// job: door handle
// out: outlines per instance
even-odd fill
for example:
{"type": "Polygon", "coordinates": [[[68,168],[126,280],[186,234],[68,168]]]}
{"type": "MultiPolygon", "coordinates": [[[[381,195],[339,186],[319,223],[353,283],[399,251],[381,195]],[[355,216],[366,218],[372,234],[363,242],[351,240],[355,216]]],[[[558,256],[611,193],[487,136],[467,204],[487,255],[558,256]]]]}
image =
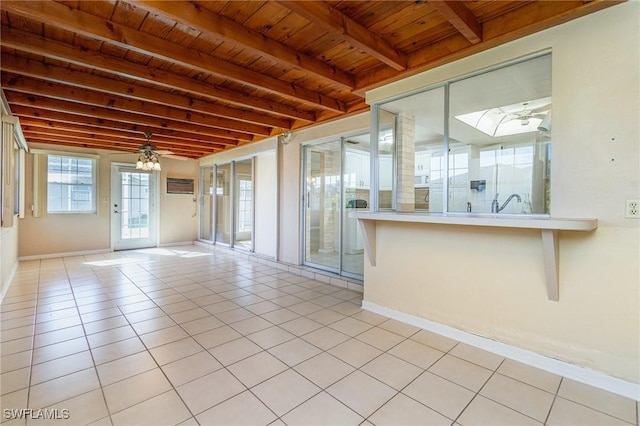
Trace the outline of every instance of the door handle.
{"type": "Polygon", "coordinates": [[[114,213],[119,213],[119,211],[115,210],[114,209],[114,213]]]}

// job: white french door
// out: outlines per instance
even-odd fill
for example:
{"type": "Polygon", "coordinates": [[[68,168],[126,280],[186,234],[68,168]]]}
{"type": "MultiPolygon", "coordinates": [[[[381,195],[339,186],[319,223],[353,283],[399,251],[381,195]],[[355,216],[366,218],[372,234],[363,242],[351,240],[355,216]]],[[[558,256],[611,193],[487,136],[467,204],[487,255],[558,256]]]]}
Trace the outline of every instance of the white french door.
{"type": "Polygon", "coordinates": [[[152,247],[157,246],[157,216],[156,212],[157,204],[156,190],[157,186],[157,172],[149,172],[138,170],[133,166],[112,164],[111,175],[112,180],[111,191],[111,216],[112,246],[114,250],[121,250],[152,247]]]}

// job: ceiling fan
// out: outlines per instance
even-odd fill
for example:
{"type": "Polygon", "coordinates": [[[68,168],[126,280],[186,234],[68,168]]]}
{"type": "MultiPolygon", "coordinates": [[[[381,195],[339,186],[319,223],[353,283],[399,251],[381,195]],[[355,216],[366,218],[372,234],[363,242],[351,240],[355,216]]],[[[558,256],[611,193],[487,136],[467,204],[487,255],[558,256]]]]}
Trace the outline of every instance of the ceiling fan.
{"type": "Polygon", "coordinates": [[[138,150],[139,152],[139,157],[136,166],[136,168],[144,170],[160,170],[159,157],[162,156],[166,158],[170,158],[180,160],[185,160],[188,158],[182,156],[174,155],[172,151],[168,150],[158,150],[156,146],[150,144],[150,140],[152,133],[148,132],[144,132],[146,139],[146,143],[139,146],[138,150]]]}
{"type": "Polygon", "coordinates": [[[525,102],[521,104],[523,108],[521,111],[511,112],[505,112],[506,114],[505,120],[502,120],[502,122],[507,122],[515,120],[520,120],[520,123],[523,127],[529,125],[529,120],[533,118],[537,118],[541,119],[545,117],[551,109],[551,104],[547,104],[533,109],[528,109],[529,102],[525,102]]]}

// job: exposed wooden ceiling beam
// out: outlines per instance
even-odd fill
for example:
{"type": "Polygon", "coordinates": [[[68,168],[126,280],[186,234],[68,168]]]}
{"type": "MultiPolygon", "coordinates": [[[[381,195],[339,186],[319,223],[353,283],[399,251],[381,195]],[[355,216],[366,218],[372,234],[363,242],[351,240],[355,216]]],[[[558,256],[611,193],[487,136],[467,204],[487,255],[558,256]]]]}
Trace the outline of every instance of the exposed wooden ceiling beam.
{"type": "Polygon", "coordinates": [[[353,76],[322,61],[299,52],[287,46],[269,38],[258,32],[243,26],[230,19],[206,10],[191,2],[177,1],[134,0],[130,3],[149,11],[169,17],[186,26],[195,28],[205,34],[241,47],[248,50],[257,55],[266,57],[274,61],[292,66],[344,88],[352,89],[354,85],[353,76]]]}
{"type": "MultiPolygon", "coordinates": [[[[24,126],[23,131],[25,135],[42,138],[48,138],[54,140],[68,140],[69,142],[78,141],[86,142],[90,141],[95,144],[101,144],[108,145],[119,144],[119,146],[128,147],[134,152],[138,152],[141,143],[113,136],[97,135],[93,135],[62,130],[48,130],[44,128],[36,127],[24,126]]],[[[209,153],[224,148],[210,146],[201,148],[191,147],[169,148],[153,143],[159,149],[168,149],[174,152],[188,153],[194,155],[201,155],[204,153],[209,153]]]]}
{"type": "MultiPolygon", "coordinates": [[[[229,130],[235,133],[241,132],[252,135],[270,136],[270,127],[256,125],[199,113],[126,98],[80,88],[75,88],[64,85],[28,78],[24,78],[5,73],[2,77],[2,85],[6,89],[22,93],[44,96],[51,98],[75,102],[79,104],[108,108],[115,111],[128,112],[146,116],[172,120],[196,126],[204,126],[222,130],[229,130]]],[[[241,139],[252,139],[247,134],[241,139]]]]}
{"type": "MultiPolygon", "coordinates": [[[[146,142],[145,136],[139,131],[134,132],[116,129],[63,122],[57,122],[46,119],[37,119],[22,116],[20,120],[22,127],[26,127],[32,129],[41,128],[56,131],[69,131],[78,134],[97,135],[109,137],[115,137],[137,143],[139,146],[146,142]]],[[[149,130],[152,136],[152,144],[168,149],[183,149],[187,150],[193,148],[203,149],[207,148],[221,149],[225,149],[226,145],[200,139],[198,140],[190,140],[173,136],[169,136],[149,130]]]]}
{"type": "Polygon", "coordinates": [[[470,42],[476,44],[482,41],[482,25],[469,9],[460,1],[440,0],[430,2],[450,24],[470,42]]]}
{"type": "Polygon", "coordinates": [[[60,125],[67,126],[71,125],[84,127],[90,132],[95,129],[108,131],[119,130],[129,132],[136,135],[142,142],[144,139],[144,133],[148,132],[157,137],[169,138],[176,141],[177,145],[185,141],[187,146],[192,142],[210,144],[219,144],[225,146],[229,143],[228,139],[198,133],[179,131],[162,127],[157,127],[144,124],[134,124],[101,118],[89,117],[84,115],[40,109],[14,104],[12,107],[12,113],[20,118],[21,122],[29,122],[29,120],[45,120],[48,126],[54,128],[60,125]]]}
{"type": "Polygon", "coordinates": [[[315,122],[315,113],[241,93],[235,92],[200,82],[194,79],[180,76],[163,70],[151,68],[106,55],[93,51],[87,51],[81,48],[54,41],[48,40],[34,34],[1,26],[1,32],[2,45],[6,47],[56,60],[131,78],[171,89],[175,89],[214,100],[222,100],[241,107],[245,106],[262,111],[308,122],[315,122]]]}
{"type": "Polygon", "coordinates": [[[291,128],[291,122],[285,119],[203,101],[186,96],[182,96],[146,87],[136,85],[79,71],[47,64],[10,55],[3,54],[0,63],[0,70],[41,79],[48,81],[67,84],[82,88],[100,91],[106,93],[118,93],[125,97],[140,100],[144,100],[159,104],[217,116],[235,119],[249,123],[287,129],[291,128]]]}
{"type": "MultiPolygon", "coordinates": [[[[74,140],[63,137],[42,135],[38,134],[25,134],[28,143],[53,144],[65,146],[70,146],[86,148],[100,149],[121,151],[124,153],[137,154],[137,149],[133,146],[118,142],[108,143],[110,142],[98,142],[90,140],[75,139],[74,140]]],[[[176,155],[187,157],[192,159],[196,159],[216,152],[216,150],[212,150],[199,153],[179,151],[170,150],[176,155]]]]}
{"type": "MultiPolygon", "coordinates": [[[[106,147],[115,145],[128,148],[132,152],[139,152],[139,149],[142,145],[138,142],[118,138],[99,135],[90,135],[58,130],[52,132],[48,132],[44,128],[25,126],[24,132],[26,136],[46,140],[47,138],[54,142],[62,141],[88,143],[91,144],[95,143],[106,147]]],[[[200,155],[224,149],[217,146],[189,147],[169,147],[153,143],[151,144],[159,149],[193,155],[200,155]]]]}
{"type": "Polygon", "coordinates": [[[0,7],[4,10],[69,31],[112,44],[119,47],[198,70],[202,72],[214,74],[222,78],[231,80],[252,88],[269,92],[312,106],[342,112],[345,108],[341,101],[259,73],[238,65],[192,50],[186,49],[182,46],[95,16],[53,1],[31,2],[3,0],[0,7]]]}
{"type": "Polygon", "coordinates": [[[516,10],[508,12],[496,19],[488,21],[483,24],[484,40],[502,44],[552,27],[626,1],[627,0],[566,0],[564,1],[539,1],[529,2],[516,10]]]}
{"type": "Polygon", "coordinates": [[[196,126],[192,124],[120,111],[116,111],[111,109],[79,104],[77,103],[17,92],[12,92],[5,89],[5,93],[11,104],[28,106],[40,109],[62,112],[66,112],[98,118],[125,122],[134,124],[173,129],[188,132],[192,132],[196,131],[205,135],[216,136],[222,138],[227,138],[227,145],[237,145],[238,140],[252,141],[252,137],[247,134],[201,126],[196,126]]]}
{"type": "Polygon", "coordinates": [[[302,1],[276,0],[282,5],[316,25],[320,26],[327,31],[338,34],[345,40],[357,48],[360,49],[396,70],[401,71],[407,68],[407,56],[396,49],[392,45],[340,11],[323,2],[317,1],[302,1]]]}
{"type": "Polygon", "coordinates": [[[463,58],[552,27],[582,16],[610,7],[625,0],[590,1],[539,1],[527,3],[512,11],[483,23],[483,38],[481,42],[470,45],[467,39],[459,33],[448,38],[428,45],[411,53],[408,58],[408,65],[409,69],[405,72],[399,73],[386,67],[381,66],[356,76],[356,88],[353,93],[363,94],[367,91],[398,80],[454,61],[463,58]]]}

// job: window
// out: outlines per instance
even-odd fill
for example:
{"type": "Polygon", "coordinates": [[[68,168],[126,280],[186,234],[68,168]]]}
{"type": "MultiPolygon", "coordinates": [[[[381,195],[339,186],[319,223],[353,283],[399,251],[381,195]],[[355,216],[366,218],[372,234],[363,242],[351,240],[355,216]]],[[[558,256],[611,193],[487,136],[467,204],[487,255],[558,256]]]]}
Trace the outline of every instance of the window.
{"type": "MultiPolygon", "coordinates": [[[[536,57],[455,80],[445,82],[435,87],[379,105],[379,111],[392,111],[400,124],[397,131],[397,159],[399,172],[414,174],[415,209],[433,212],[449,212],[549,214],[552,104],[551,89],[551,54],[536,57]],[[404,159],[406,155],[415,157],[414,170],[402,170],[412,165],[404,159]]],[[[399,190],[403,196],[413,188],[402,186],[399,190]]]]}
{"type": "Polygon", "coordinates": [[[96,160],[88,158],[65,156],[48,155],[47,164],[47,213],[96,213],[96,160]]]}

